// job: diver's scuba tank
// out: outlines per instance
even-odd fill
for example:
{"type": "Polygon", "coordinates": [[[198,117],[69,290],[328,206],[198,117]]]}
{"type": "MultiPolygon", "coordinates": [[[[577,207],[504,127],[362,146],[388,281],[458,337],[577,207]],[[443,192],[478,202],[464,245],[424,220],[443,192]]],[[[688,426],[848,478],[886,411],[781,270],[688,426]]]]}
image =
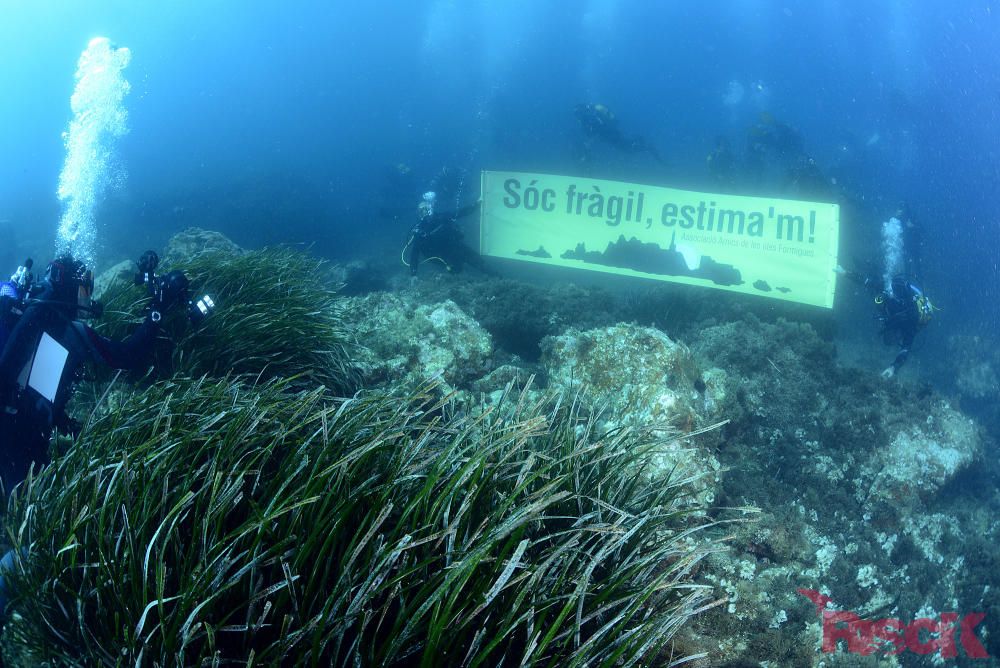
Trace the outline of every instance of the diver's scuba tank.
{"type": "Polygon", "coordinates": [[[929,323],[933,317],[933,313],[936,308],[926,296],[922,292],[916,296],[914,301],[918,311],[920,324],[925,325],[929,323]]]}
{"type": "Polygon", "coordinates": [[[906,289],[911,296],[912,301],[917,312],[919,324],[924,325],[928,324],[932,318],[935,308],[929,299],[924,293],[922,289],[910,282],[905,282],[906,289]]]}

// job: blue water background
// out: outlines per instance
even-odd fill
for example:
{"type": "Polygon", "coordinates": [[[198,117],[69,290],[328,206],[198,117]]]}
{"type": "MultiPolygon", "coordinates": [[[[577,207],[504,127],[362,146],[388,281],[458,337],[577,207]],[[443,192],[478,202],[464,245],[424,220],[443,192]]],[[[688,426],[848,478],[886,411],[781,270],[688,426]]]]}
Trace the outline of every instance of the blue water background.
{"type": "Polygon", "coordinates": [[[77,57],[92,37],[102,35],[131,50],[129,111],[131,131],[119,144],[129,181],[100,210],[102,251],[109,261],[162,245],[170,234],[191,224],[218,229],[248,247],[277,242],[307,242],[323,255],[339,259],[397,251],[409,223],[391,212],[409,209],[442,165],[459,167],[471,175],[454,198],[472,199],[481,168],[574,173],[573,146],[580,138],[572,107],[580,102],[601,102],[615,111],[626,131],[641,133],[667,157],[668,167],[609,154],[595,175],[683,187],[707,187],[705,157],[717,135],[727,135],[739,151],[762,110],[800,130],[808,152],[860,205],[844,223],[844,262],[875,257],[878,225],[905,199],[927,229],[926,286],[942,307],[937,341],[957,332],[995,332],[998,309],[1000,120],[1000,5],[982,0],[935,2],[802,0],[701,2],[485,0],[305,1],[92,2],[0,0],[0,268],[13,269],[26,253],[47,261],[61,208],[55,196],[77,57]],[[739,81],[748,91],[739,105],[723,103],[729,81],[739,81]],[[406,179],[394,176],[400,162],[412,170],[406,179]]]}

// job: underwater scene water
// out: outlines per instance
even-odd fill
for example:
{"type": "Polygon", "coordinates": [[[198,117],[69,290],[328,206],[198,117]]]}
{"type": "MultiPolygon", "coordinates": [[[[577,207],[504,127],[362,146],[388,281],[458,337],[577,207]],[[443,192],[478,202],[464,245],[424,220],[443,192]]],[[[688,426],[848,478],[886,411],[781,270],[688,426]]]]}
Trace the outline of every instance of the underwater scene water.
{"type": "Polygon", "coordinates": [[[672,666],[1000,666],[1000,225],[1000,4],[986,0],[941,3],[732,0],[717,2],[423,0],[139,3],[0,0],[0,270],[0,368],[0,473],[4,488],[0,572],[3,665],[672,666]]]}

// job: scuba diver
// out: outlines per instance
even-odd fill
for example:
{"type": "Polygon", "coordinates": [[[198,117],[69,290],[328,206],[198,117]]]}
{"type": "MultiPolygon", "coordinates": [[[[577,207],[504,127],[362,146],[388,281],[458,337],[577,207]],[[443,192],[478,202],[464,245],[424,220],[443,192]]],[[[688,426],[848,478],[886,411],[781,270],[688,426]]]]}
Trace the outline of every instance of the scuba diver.
{"type": "Polygon", "coordinates": [[[139,369],[150,359],[163,315],[175,307],[188,305],[190,319],[197,323],[215,307],[207,295],[195,303],[188,301],[189,281],[181,271],[172,271],[163,276],[154,275],[158,257],[151,250],[140,258],[136,284],[146,284],[150,299],[143,321],[131,335],[120,342],[103,337],[79,318],[100,317],[102,306],[92,299],[93,275],[82,263],[69,256],[58,257],[49,264],[45,276],[24,299],[17,295],[13,283],[0,284],[0,351],[0,472],[6,492],[23,480],[33,463],[45,464],[53,430],[76,437],[80,429],[65,410],[77,381],[79,368],[88,361],[122,369],[139,369]]]}
{"type": "Polygon", "coordinates": [[[888,290],[884,289],[879,280],[871,276],[846,270],[839,265],[833,271],[845,276],[875,294],[874,302],[878,310],[877,317],[880,324],[880,331],[885,345],[898,345],[898,351],[891,365],[881,372],[883,378],[892,379],[906,361],[917,333],[930,322],[935,308],[920,288],[908,281],[906,277],[899,275],[892,278],[888,290]]]}
{"type": "Polygon", "coordinates": [[[418,207],[419,219],[410,232],[410,237],[402,252],[402,262],[409,267],[411,276],[416,276],[419,265],[423,262],[434,260],[442,263],[449,272],[460,272],[466,263],[475,267],[484,273],[491,274],[479,254],[465,244],[462,232],[456,224],[459,219],[472,214],[479,208],[481,200],[452,212],[436,212],[437,195],[434,191],[426,192],[418,207]]]}
{"type": "Polygon", "coordinates": [[[657,150],[642,137],[638,135],[626,136],[620,130],[616,116],[605,106],[601,104],[578,104],[575,109],[575,115],[580,125],[585,137],[580,160],[589,162],[592,144],[595,140],[603,142],[627,154],[646,153],[663,167],[665,162],[657,150]]]}
{"type": "MultiPolygon", "coordinates": [[[[387,170],[380,196],[380,201],[387,203],[378,209],[381,216],[397,220],[412,219],[412,200],[422,192],[417,172],[407,164],[400,162],[387,170]]],[[[468,176],[465,170],[449,166],[443,166],[430,177],[430,190],[434,192],[437,198],[448,201],[459,201],[468,176]]]]}
{"type": "MultiPolygon", "coordinates": [[[[150,298],[143,321],[131,335],[122,341],[115,341],[100,335],[78,318],[100,316],[103,307],[92,299],[93,275],[82,263],[69,256],[58,257],[49,264],[44,279],[25,297],[19,296],[14,281],[0,283],[0,438],[0,472],[6,494],[25,478],[32,465],[47,463],[49,442],[54,430],[76,437],[80,429],[65,411],[82,363],[90,361],[121,369],[139,369],[150,359],[164,313],[187,304],[189,319],[196,325],[210,314],[216,304],[207,295],[194,302],[188,301],[189,283],[183,272],[174,270],[161,277],[155,274],[159,259],[155,252],[147,251],[139,258],[135,284],[146,286],[150,298]]],[[[11,594],[5,575],[16,566],[19,555],[11,549],[0,560],[0,626],[4,622],[6,606],[11,594]]]]}

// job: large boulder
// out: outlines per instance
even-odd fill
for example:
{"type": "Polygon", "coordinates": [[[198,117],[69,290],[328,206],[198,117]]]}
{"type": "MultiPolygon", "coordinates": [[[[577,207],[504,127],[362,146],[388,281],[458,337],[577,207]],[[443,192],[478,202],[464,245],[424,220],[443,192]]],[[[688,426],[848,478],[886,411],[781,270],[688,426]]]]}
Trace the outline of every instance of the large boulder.
{"type": "Polygon", "coordinates": [[[164,265],[170,266],[185,262],[204,252],[221,252],[233,254],[242,254],[243,249],[227,237],[219,232],[194,227],[190,227],[174,235],[168,242],[167,246],[162,258],[164,265]]]}
{"type": "Polygon", "coordinates": [[[422,306],[395,293],[373,293],[365,296],[347,298],[345,316],[353,325],[360,341],[367,349],[360,360],[370,382],[396,384],[414,387],[434,377],[441,382],[443,390],[466,389],[474,381],[488,373],[492,365],[493,347],[491,336],[451,300],[422,306]]]}
{"type": "Polygon", "coordinates": [[[957,411],[946,400],[937,400],[922,423],[908,422],[886,428],[890,436],[887,447],[874,449],[861,468],[861,475],[857,477],[856,498],[869,506],[880,501],[888,503],[897,508],[905,507],[916,508],[930,499],[947,483],[979,457],[982,446],[979,431],[974,421],[957,411]]]}
{"type": "Polygon", "coordinates": [[[714,389],[710,392],[706,381],[687,347],[673,340],[657,329],[627,324],[584,331],[569,329],[564,335],[548,337],[542,341],[542,362],[548,373],[549,385],[571,393],[584,389],[592,403],[608,410],[608,420],[617,423],[671,426],[686,432],[705,425],[707,419],[715,419],[721,393],[725,392],[720,369],[709,374],[714,389]]]}
{"type": "Polygon", "coordinates": [[[657,329],[619,323],[615,326],[584,331],[572,329],[560,336],[547,337],[542,343],[542,362],[547,372],[549,386],[574,396],[582,391],[581,400],[594,410],[602,410],[605,428],[623,426],[661,427],[679,436],[666,444],[657,462],[663,470],[674,470],[677,476],[691,479],[695,498],[702,503],[714,502],[721,466],[709,447],[714,443],[711,436],[688,439],[684,435],[719,419],[725,396],[725,374],[716,368],[705,374],[701,372],[687,347],[673,340],[657,329]]]}
{"type": "Polygon", "coordinates": [[[120,281],[130,282],[134,280],[134,276],[138,270],[136,262],[128,260],[123,260],[104,271],[95,277],[93,296],[94,300],[99,300],[107,289],[113,282],[120,281]]]}

